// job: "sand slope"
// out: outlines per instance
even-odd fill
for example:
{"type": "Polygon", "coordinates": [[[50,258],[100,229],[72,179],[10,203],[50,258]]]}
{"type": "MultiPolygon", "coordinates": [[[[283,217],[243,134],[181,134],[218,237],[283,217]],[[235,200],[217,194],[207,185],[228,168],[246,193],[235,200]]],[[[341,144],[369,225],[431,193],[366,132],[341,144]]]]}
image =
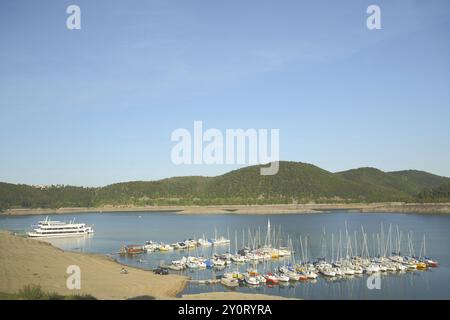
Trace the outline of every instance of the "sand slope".
{"type": "Polygon", "coordinates": [[[54,247],[47,243],[39,241],[16,236],[4,231],[0,231],[0,292],[15,293],[24,286],[30,284],[40,284],[45,291],[54,292],[65,295],[78,294],[90,294],[99,299],[123,299],[146,295],[162,299],[173,298],[184,288],[187,278],[175,275],[163,276],[155,275],[151,272],[127,267],[129,274],[125,275],[120,273],[122,266],[105,256],[68,252],[63,251],[54,247]],[[68,265],[78,265],[81,270],[81,290],[67,290],[66,283],[68,275],[66,272],[68,265]]]}
{"type": "MultiPolygon", "coordinates": [[[[9,232],[0,230],[0,292],[15,294],[26,285],[32,284],[40,285],[44,291],[51,293],[55,292],[62,295],[89,294],[99,299],[125,299],[143,296],[149,296],[159,299],[177,299],[176,297],[184,288],[187,282],[187,277],[173,275],[163,276],[155,275],[151,272],[127,267],[129,274],[125,275],[120,273],[122,265],[105,256],[81,253],[69,252],[56,248],[46,242],[13,235],[9,232]],[[68,275],[66,272],[69,265],[78,265],[81,270],[81,290],[68,290],[66,284],[68,275]]],[[[257,294],[248,294],[232,292],[215,292],[190,295],[184,295],[181,299],[192,300],[267,300],[284,299],[281,297],[257,294]]]]}

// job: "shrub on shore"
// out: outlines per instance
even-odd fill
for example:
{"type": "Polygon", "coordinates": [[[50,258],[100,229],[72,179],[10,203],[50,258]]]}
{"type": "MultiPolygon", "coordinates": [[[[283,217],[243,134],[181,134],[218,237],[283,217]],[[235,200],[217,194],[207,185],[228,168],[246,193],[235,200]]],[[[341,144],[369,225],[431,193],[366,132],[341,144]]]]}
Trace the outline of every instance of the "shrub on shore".
{"type": "Polygon", "coordinates": [[[19,290],[18,295],[20,299],[29,300],[43,300],[46,296],[46,295],[43,291],[40,285],[27,285],[23,287],[23,288],[19,290]]]}
{"type": "MultiPolygon", "coordinates": [[[[59,294],[55,292],[47,292],[43,291],[40,285],[36,285],[30,284],[32,285],[27,285],[20,289],[18,293],[14,295],[15,294],[9,294],[4,296],[9,299],[28,300],[98,300],[93,296],[88,294],[74,295],[64,296],[59,294]]],[[[2,296],[0,294],[0,299],[2,296]]]]}

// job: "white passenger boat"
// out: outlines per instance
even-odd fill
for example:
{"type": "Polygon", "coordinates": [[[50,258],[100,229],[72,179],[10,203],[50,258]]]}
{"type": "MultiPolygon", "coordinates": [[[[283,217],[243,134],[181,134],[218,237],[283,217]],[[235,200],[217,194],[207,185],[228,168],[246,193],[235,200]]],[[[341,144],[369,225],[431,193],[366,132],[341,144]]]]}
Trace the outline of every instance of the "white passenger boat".
{"type": "Polygon", "coordinates": [[[34,226],[33,230],[27,233],[28,237],[39,238],[43,238],[68,237],[83,236],[94,233],[94,230],[92,226],[89,226],[83,223],[75,223],[75,218],[70,222],[53,221],[46,217],[46,219],[38,222],[38,226],[34,226]]]}

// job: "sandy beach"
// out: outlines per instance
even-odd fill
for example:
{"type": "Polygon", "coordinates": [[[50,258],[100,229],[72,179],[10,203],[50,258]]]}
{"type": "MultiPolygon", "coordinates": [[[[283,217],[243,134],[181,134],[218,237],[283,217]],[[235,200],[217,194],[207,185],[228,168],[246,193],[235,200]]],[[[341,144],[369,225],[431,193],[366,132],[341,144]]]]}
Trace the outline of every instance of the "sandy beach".
{"type": "MultiPolygon", "coordinates": [[[[67,296],[74,295],[89,294],[98,299],[107,299],[120,300],[144,296],[148,296],[158,299],[178,299],[177,295],[182,292],[188,280],[187,277],[175,275],[160,276],[147,271],[125,266],[129,274],[121,274],[120,271],[123,266],[106,256],[63,251],[45,242],[14,235],[7,231],[0,230],[0,293],[14,294],[27,285],[40,285],[45,292],[54,293],[67,296]],[[66,272],[69,265],[76,265],[80,267],[81,273],[81,290],[68,290],[66,284],[68,275],[66,272]]],[[[181,299],[194,300],[273,300],[284,299],[281,297],[256,294],[248,294],[232,292],[218,292],[192,295],[183,295],[181,299]]]]}
{"type": "Polygon", "coordinates": [[[206,206],[147,206],[143,207],[135,206],[111,206],[83,208],[78,207],[74,208],[45,209],[39,208],[27,209],[29,208],[20,208],[10,209],[0,212],[0,215],[11,215],[15,216],[22,215],[57,214],[80,213],[105,212],[164,212],[182,214],[265,214],[304,214],[322,212],[332,212],[338,210],[343,210],[360,212],[399,213],[427,213],[450,214],[450,203],[406,203],[395,202],[391,203],[365,203],[343,204],[291,204],[269,205],[228,205],[206,206]]]}
{"type": "Polygon", "coordinates": [[[184,287],[188,278],[176,275],[162,276],[155,275],[151,272],[127,267],[128,274],[120,274],[122,265],[105,256],[62,251],[45,242],[12,235],[10,232],[0,231],[0,292],[9,293],[16,293],[26,285],[32,284],[41,286],[44,291],[57,293],[62,295],[89,294],[99,299],[124,299],[146,295],[161,299],[174,298],[184,287]],[[78,265],[81,270],[81,290],[67,290],[66,281],[68,275],[66,271],[69,265],[78,265]]]}

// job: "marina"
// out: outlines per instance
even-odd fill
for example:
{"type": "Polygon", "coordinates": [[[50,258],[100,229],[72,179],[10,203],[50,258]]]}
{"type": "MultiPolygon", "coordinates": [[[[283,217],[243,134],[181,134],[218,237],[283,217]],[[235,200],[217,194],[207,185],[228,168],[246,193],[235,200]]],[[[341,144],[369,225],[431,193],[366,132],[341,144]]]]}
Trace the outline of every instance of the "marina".
{"type": "MultiPolygon", "coordinates": [[[[247,216],[219,215],[184,216],[165,213],[138,214],[132,213],[92,213],[78,215],[76,219],[96,226],[95,233],[84,237],[44,239],[56,246],[69,251],[106,254],[123,264],[147,270],[164,267],[172,274],[188,276],[190,280],[181,294],[235,291],[245,293],[267,294],[306,299],[381,299],[388,298],[405,299],[445,297],[450,296],[447,288],[450,281],[448,245],[450,241],[447,231],[450,226],[450,217],[441,215],[367,214],[343,212],[296,215],[247,216]],[[367,288],[367,279],[372,275],[379,275],[382,281],[382,290],[371,290],[367,288]],[[130,252],[120,250],[127,247],[130,252]]],[[[41,218],[34,216],[19,217],[0,217],[0,228],[21,233],[41,218]]],[[[57,220],[70,220],[74,216],[64,216],[57,220]]]]}
{"type": "Polygon", "coordinates": [[[399,274],[438,267],[439,263],[426,255],[426,239],[424,234],[420,250],[417,256],[414,248],[411,233],[407,233],[407,255],[402,254],[402,237],[404,233],[396,225],[394,237],[391,224],[385,234],[383,223],[378,234],[373,234],[374,245],[371,252],[366,234],[362,225],[360,235],[356,231],[350,235],[346,222],[344,238],[340,229],[338,241],[334,242],[334,233],[331,234],[331,254],[327,261],[327,245],[330,245],[324,228],[321,241],[321,255],[313,259],[308,258],[308,237],[298,237],[301,255],[294,251],[293,240],[287,235],[286,246],[273,246],[272,242],[280,244],[283,235],[280,228],[278,233],[272,232],[270,220],[268,220],[264,243],[261,243],[261,231],[260,227],[254,234],[248,229],[247,245],[244,231],[242,248],[238,248],[237,231],[235,235],[235,254],[231,253],[231,240],[224,237],[209,239],[187,239],[171,245],[148,240],[145,245],[125,246],[119,254],[133,256],[139,254],[180,250],[187,251],[185,256],[166,265],[162,264],[158,267],[174,271],[215,269],[223,272],[218,278],[197,280],[192,283],[205,284],[213,284],[220,283],[226,287],[232,288],[244,285],[249,286],[272,285],[291,282],[315,280],[320,276],[330,279],[344,279],[349,276],[383,273],[395,273],[399,274]],[[209,257],[198,256],[198,247],[212,247],[209,257]],[[222,254],[217,254],[214,247],[228,245],[228,250],[222,254]],[[245,271],[241,271],[244,264],[248,267],[245,271]],[[360,251],[357,250],[360,243],[360,251]],[[269,264],[271,269],[267,270],[269,264]]]}

